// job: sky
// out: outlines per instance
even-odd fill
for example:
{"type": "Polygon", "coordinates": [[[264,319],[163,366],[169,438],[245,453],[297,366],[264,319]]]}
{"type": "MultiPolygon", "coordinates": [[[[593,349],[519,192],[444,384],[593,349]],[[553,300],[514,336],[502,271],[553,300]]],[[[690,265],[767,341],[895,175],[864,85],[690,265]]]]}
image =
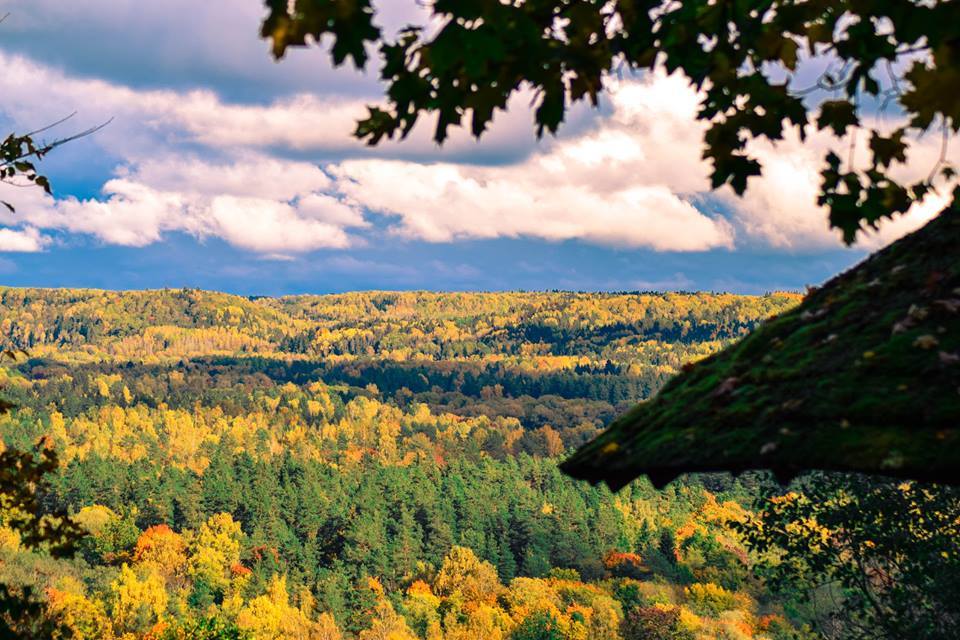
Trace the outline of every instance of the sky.
{"type": "MultiPolygon", "coordinates": [[[[827,226],[825,212],[815,205],[821,158],[830,141],[815,134],[803,145],[795,138],[752,148],[766,168],[744,197],[709,189],[709,167],[700,157],[703,128],[695,119],[698,97],[681,76],[658,72],[613,79],[599,108],[575,107],[557,137],[535,139],[529,95],[518,96],[479,143],[460,131],[441,148],[430,140],[430,126],[419,126],[407,140],[369,148],[350,137],[356,120],[383,98],[374,63],[363,73],[350,68],[333,69],[321,47],[293,51],[277,64],[257,34],[263,10],[258,0],[73,0],[0,0],[0,14],[10,13],[0,27],[0,127],[25,132],[77,114],[45,135],[48,140],[109,121],[98,133],[56,149],[41,163],[55,193],[0,185],[0,198],[15,203],[16,213],[0,213],[0,285],[134,289],[190,286],[256,296],[377,289],[482,290],[701,290],[761,293],[818,284],[932,217],[939,206],[933,198],[847,249],[827,226]]],[[[406,23],[424,21],[424,9],[413,0],[380,1],[379,22],[389,34],[406,23]]],[[[910,163],[932,167],[940,147],[923,139],[910,163]]]]}

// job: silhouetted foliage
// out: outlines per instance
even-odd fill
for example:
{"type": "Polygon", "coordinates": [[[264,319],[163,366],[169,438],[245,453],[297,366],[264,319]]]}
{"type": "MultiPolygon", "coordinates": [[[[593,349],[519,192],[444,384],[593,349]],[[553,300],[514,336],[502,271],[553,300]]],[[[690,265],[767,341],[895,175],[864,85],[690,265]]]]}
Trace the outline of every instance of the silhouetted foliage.
{"type": "Polygon", "coordinates": [[[435,141],[443,143],[451,127],[468,126],[474,136],[482,136],[498,110],[505,110],[512,96],[524,90],[533,93],[537,134],[557,131],[571,105],[586,99],[596,106],[609,76],[627,70],[663,68],[681,71],[703,94],[697,118],[709,125],[704,138],[704,157],[713,163],[712,187],[729,184],[738,195],[763,168],[747,147],[753,139],[780,140],[791,129],[803,140],[808,123],[842,138],[848,131],[866,126],[871,158],[864,168],[845,166],[835,151],[826,152],[818,203],[830,209],[830,225],[842,231],[845,242],[852,243],[859,231],[907,210],[911,204],[955,175],[942,157],[925,178],[904,185],[896,178],[897,166],[906,163],[911,139],[933,129],[945,138],[960,129],[960,96],[953,89],[960,80],[960,42],[955,25],[960,23],[960,5],[952,1],[814,0],[781,2],[592,0],[439,0],[429,5],[433,24],[409,26],[393,37],[376,25],[376,4],[370,0],[265,0],[269,12],[260,30],[279,59],[289,47],[329,41],[334,65],[351,59],[358,68],[366,66],[368,46],[378,48],[388,106],[369,108],[369,116],[358,123],[355,135],[373,145],[387,137],[406,137],[423,116],[436,116],[435,141]],[[896,102],[905,113],[905,123],[890,133],[866,124],[872,106],[896,102]],[[811,87],[792,87],[793,75],[803,57],[822,56],[832,62],[811,87]],[[827,97],[814,117],[818,95],[827,97]]]}
{"type": "Polygon", "coordinates": [[[957,489],[914,482],[898,482],[860,476],[836,475],[816,475],[800,481],[794,491],[765,501],[756,515],[736,525],[746,543],[768,560],[757,568],[768,585],[783,592],[792,591],[810,600],[826,588],[837,587],[843,592],[842,605],[818,621],[821,628],[839,630],[829,636],[863,640],[870,638],[909,638],[919,640],[946,640],[960,636],[960,494],[957,489]]]}

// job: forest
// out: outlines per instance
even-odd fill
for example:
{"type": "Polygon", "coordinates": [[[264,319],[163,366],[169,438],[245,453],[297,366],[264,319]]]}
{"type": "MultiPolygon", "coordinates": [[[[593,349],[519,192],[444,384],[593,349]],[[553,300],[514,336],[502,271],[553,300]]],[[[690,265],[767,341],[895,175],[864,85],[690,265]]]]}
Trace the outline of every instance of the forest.
{"type": "Polygon", "coordinates": [[[569,479],[556,463],[593,436],[616,414],[655,391],[672,373],[730,343],[800,300],[788,292],[753,297],[699,293],[374,293],[254,299],[194,290],[127,292],[5,289],[0,292],[0,336],[17,357],[0,370],[3,398],[15,407],[0,419],[5,447],[56,451],[60,464],[42,500],[69,515],[84,529],[76,555],[65,559],[25,546],[11,527],[0,528],[0,582],[42,594],[46,615],[59,624],[58,638],[130,638],[591,639],[802,638],[822,621],[829,592],[812,601],[801,593],[767,588],[741,530],[758,499],[784,492],[767,474],[689,476],[658,492],[643,478],[616,494],[569,479]]]}

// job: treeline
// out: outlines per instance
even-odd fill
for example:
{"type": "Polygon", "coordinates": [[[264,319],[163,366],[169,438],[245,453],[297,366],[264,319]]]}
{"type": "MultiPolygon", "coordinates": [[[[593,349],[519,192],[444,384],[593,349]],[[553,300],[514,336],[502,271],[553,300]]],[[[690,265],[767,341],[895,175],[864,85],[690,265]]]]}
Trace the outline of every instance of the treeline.
{"type": "Polygon", "coordinates": [[[80,380],[101,375],[122,375],[131,391],[145,402],[156,400],[158,391],[164,391],[163,401],[178,402],[182,396],[197,401],[209,387],[228,388],[232,385],[260,387],[289,382],[300,385],[321,379],[332,385],[345,385],[360,388],[375,384],[380,393],[395,396],[400,400],[425,394],[456,394],[473,398],[488,397],[492,395],[515,398],[553,396],[574,400],[596,400],[610,403],[635,402],[648,396],[668,378],[664,371],[652,370],[631,373],[614,364],[557,371],[529,371],[498,363],[444,362],[434,363],[400,363],[366,358],[345,363],[314,361],[290,361],[263,357],[231,358],[195,358],[178,362],[174,365],[132,366],[114,363],[98,363],[73,366],[47,359],[32,358],[17,368],[29,377],[46,379],[58,391],[69,389],[75,377],[80,380]],[[171,385],[169,371],[177,371],[176,382],[171,385]]]}
{"type": "Polygon", "coordinates": [[[56,353],[58,358],[97,359],[168,360],[201,355],[282,354],[316,358],[376,357],[402,361],[415,360],[494,359],[539,369],[567,368],[609,360],[616,364],[652,365],[663,344],[681,350],[681,361],[706,354],[695,346],[705,343],[708,352],[746,333],[762,319],[785,310],[797,302],[797,295],[781,293],[753,297],[703,293],[685,294],[480,293],[462,294],[406,293],[369,293],[253,299],[195,290],[124,292],[0,288],[0,345],[28,349],[39,354],[56,353]]]}

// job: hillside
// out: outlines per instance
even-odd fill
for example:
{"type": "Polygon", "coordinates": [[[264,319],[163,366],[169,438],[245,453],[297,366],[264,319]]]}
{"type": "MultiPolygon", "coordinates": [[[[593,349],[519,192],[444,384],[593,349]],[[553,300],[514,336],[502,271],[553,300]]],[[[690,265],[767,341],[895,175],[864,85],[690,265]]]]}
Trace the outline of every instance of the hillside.
{"type": "Polygon", "coordinates": [[[0,525],[0,582],[33,587],[45,594],[50,614],[65,618],[78,638],[170,639],[222,637],[273,640],[284,637],[441,640],[541,638],[636,640],[652,628],[671,630],[679,637],[783,638],[806,622],[791,603],[771,596],[751,574],[750,559],[729,528],[770,485],[762,477],[690,479],[661,494],[642,482],[617,496],[563,476],[556,464],[631,404],[653,392],[685,362],[707,356],[796,302],[795,295],[502,293],[496,294],[375,293],[252,299],[200,291],[125,292],[3,289],[0,293],[0,329],[5,347],[26,349],[30,355],[0,369],[1,394],[18,408],[0,418],[2,444],[28,450],[42,437],[64,464],[46,501],[71,513],[89,530],[76,559],[61,562],[21,549],[15,536],[0,525]]]}
{"type": "Polygon", "coordinates": [[[528,359],[534,356],[594,361],[649,362],[648,343],[677,344],[689,349],[701,344],[710,350],[720,343],[746,334],[762,318],[779,313],[797,302],[798,295],[781,293],[758,297],[714,294],[465,293],[459,294],[369,292],[336,295],[254,299],[193,289],[125,292],[0,288],[0,345],[28,350],[36,357],[48,355],[57,359],[164,361],[195,355],[256,355],[304,358],[386,358],[397,361],[445,360],[528,359]]]}

